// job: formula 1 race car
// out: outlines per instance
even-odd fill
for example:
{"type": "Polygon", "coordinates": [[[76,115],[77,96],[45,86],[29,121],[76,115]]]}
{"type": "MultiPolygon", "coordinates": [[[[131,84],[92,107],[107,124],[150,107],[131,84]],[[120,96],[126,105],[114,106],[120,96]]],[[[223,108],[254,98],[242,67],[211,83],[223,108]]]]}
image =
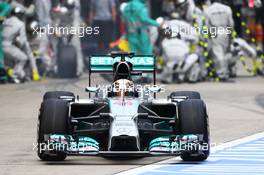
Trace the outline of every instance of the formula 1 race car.
{"type": "Polygon", "coordinates": [[[154,56],[142,56],[131,53],[112,53],[111,55],[93,56],[90,57],[89,78],[89,85],[86,90],[90,98],[82,99],[70,92],[60,91],[48,92],[44,95],[42,104],[40,108],[38,130],[38,155],[41,160],[48,161],[59,161],[63,160],[68,156],[76,155],[111,157],[131,157],[136,156],[140,157],[151,156],[179,156],[186,161],[202,161],[208,158],[210,151],[208,117],[206,107],[198,92],[186,91],[179,91],[173,92],[165,99],[157,99],[156,94],[162,91],[162,87],[156,85],[156,61],[154,56]],[[91,86],[91,77],[92,73],[108,73],[113,73],[113,82],[108,86],[91,86]],[[144,73],[153,73],[154,85],[135,85],[133,82],[133,76],[140,76],[144,73]]]}

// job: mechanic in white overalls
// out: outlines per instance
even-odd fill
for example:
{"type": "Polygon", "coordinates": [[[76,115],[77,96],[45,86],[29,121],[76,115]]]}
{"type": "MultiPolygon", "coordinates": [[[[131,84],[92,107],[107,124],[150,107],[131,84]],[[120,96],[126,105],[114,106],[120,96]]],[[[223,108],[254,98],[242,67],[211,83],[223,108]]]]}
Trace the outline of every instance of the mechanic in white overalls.
{"type": "MultiPolygon", "coordinates": [[[[52,25],[52,22],[50,14],[51,13],[52,5],[51,0],[39,0],[35,1],[35,6],[36,10],[35,10],[38,22],[37,26],[31,26],[33,27],[46,28],[49,26],[47,25],[52,25]]],[[[51,58],[49,54],[49,50],[50,38],[53,36],[50,36],[46,33],[42,32],[41,36],[37,36],[39,40],[39,53],[41,58],[43,58],[47,66],[47,71],[50,71],[51,67],[51,58]]]]}
{"type": "Polygon", "coordinates": [[[191,53],[189,46],[191,44],[197,44],[199,39],[198,34],[194,28],[188,23],[182,20],[173,19],[175,20],[167,21],[166,23],[172,30],[172,38],[166,38],[162,41],[161,45],[163,52],[163,57],[165,62],[165,66],[161,75],[162,83],[170,83],[174,82],[174,74],[177,73],[179,82],[184,81],[185,79],[191,82],[196,82],[199,80],[200,68],[198,64],[199,56],[195,53],[191,53]],[[191,29],[193,32],[185,31],[181,29],[191,29]],[[175,36],[180,35],[177,37],[175,36]]]}
{"type": "Polygon", "coordinates": [[[226,57],[230,44],[231,39],[231,35],[227,31],[219,33],[219,29],[222,28],[226,29],[229,28],[233,29],[234,25],[234,23],[232,15],[232,11],[230,7],[220,2],[220,0],[214,0],[212,4],[205,10],[205,12],[208,22],[209,27],[213,27],[217,29],[218,31],[216,37],[211,37],[212,52],[212,56],[215,61],[216,65],[216,71],[218,76],[220,80],[224,81],[228,79],[229,78],[228,63],[228,57],[226,57]]]}
{"type": "MultiPolygon", "coordinates": [[[[58,27],[62,26],[67,27],[75,27],[77,31],[80,26],[80,1],[78,0],[62,0],[58,5],[57,3],[57,7],[53,8],[52,13],[52,15],[53,25],[58,27]]],[[[83,72],[84,67],[82,50],[81,48],[81,44],[80,37],[77,35],[73,35],[71,40],[71,44],[75,47],[77,55],[77,76],[80,76],[83,72]]],[[[53,37],[52,43],[54,51],[55,51],[54,55],[56,58],[58,54],[57,51],[57,47],[58,39],[53,37]]]]}
{"type": "Polygon", "coordinates": [[[14,72],[11,78],[14,83],[20,83],[26,80],[26,74],[24,68],[29,59],[32,70],[33,80],[39,80],[39,76],[38,71],[36,64],[36,62],[29,44],[27,38],[25,28],[25,23],[16,16],[24,15],[25,11],[19,7],[14,7],[12,11],[11,16],[7,18],[5,22],[3,24],[4,27],[3,32],[3,48],[5,56],[5,59],[10,60],[10,61],[15,63],[14,66],[14,72]]]}

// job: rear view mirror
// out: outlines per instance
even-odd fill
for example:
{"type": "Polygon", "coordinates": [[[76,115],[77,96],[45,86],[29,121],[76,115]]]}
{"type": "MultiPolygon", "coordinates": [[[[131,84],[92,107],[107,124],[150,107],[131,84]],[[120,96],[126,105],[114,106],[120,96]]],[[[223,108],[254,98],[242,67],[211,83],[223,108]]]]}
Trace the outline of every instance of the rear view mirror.
{"type": "Polygon", "coordinates": [[[153,93],[157,93],[161,92],[161,87],[153,86],[155,87],[149,87],[148,90],[153,93]]]}
{"type": "Polygon", "coordinates": [[[99,87],[86,87],[85,90],[86,92],[93,93],[98,93],[100,89],[99,87]]]}

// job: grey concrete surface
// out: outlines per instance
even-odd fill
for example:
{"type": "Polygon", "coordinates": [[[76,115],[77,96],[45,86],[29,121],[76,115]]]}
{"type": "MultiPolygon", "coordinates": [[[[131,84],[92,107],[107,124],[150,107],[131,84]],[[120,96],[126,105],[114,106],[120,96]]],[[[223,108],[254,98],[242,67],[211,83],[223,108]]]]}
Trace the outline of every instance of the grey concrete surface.
{"type": "MultiPolygon", "coordinates": [[[[33,143],[36,142],[37,121],[38,109],[41,102],[42,96],[47,90],[65,90],[72,91],[82,97],[88,96],[83,90],[88,83],[87,75],[85,75],[79,80],[66,80],[46,79],[39,82],[32,82],[21,85],[8,85],[0,86],[0,174],[5,175],[30,174],[34,175],[49,174],[65,174],[63,175],[82,174],[96,175],[99,174],[112,174],[140,166],[160,161],[169,157],[154,157],[130,160],[112,160],[95,157],[69,157],[63,162],[51,163],[53,162],[43,162],[39,160],[36,154],[33,150],[33,143]]],[[[234,83],[221,83],[207,82],[196,84],[166,85],[166,93],[160,95],[165,96],[172,91],[179,90],[194,90],[199,91],[207,104],[209,113],[211,137],[212,142],[218,144],[253,134],[264,130],[264,110],[263,106],[264,96],[264,78],[258,77],[253,77],[243,76],[237,78],[234,83]]],[[[103,80],[96,76],[92,79],[103,84],[103,80]]]]}

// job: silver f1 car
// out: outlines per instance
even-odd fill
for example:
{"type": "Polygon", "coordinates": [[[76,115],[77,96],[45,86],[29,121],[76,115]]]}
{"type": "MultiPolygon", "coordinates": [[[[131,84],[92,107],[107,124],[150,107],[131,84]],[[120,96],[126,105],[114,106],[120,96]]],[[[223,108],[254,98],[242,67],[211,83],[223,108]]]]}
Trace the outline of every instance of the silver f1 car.
{"type": "Polygon", "coordinates": [[[60,91],[48,92],[44,95],[42,104],[40,108],[38,130],[38,155],[41,160],[48,161],[59,161],[63,160],[68,156],[80,155],[91,156],[100,156],[104,157],[109,156],[126,157],[137,156],[141,157],[148,156],[176,156],[180,155],[183,160],[188,161],[201,161],[207,159],[210,150],[209,137],[208,117],[206,107],[198,92],[186,91],[178,91],[172,93],[165,99],[157,99],[155,94],[161,91],[161,87],[156,85],[156,78],[155,57],[151,56],[141,56],[130,53],[112,53],[111,55],[95,56],[90,57],[89,78],[89,85],[86,90],[90,98],[82,99],[70,92],[60,91]],[[92,73],[103,73],[109,72],[113,74],[113,81],[110,86],[100,87],[91,87],[91,77],[92,73]],[[133,82],[134,76],[139,76],[143,73],[153,73],[154,85],[149,85],[145,87],[136,85],[133,82]]]}

